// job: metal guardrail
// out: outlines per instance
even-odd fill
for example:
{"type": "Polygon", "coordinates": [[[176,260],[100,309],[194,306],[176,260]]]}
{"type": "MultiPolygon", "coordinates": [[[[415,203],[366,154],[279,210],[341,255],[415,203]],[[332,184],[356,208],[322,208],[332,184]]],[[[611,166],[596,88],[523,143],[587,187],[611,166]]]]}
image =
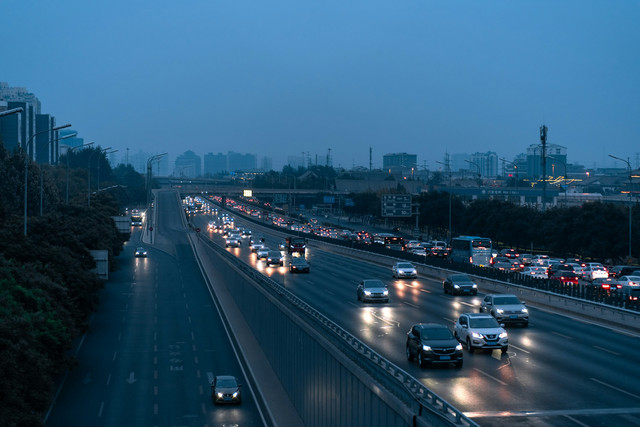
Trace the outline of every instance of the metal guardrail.
{"type": "Polygon", "coordinates": [[[418,380],[391,362],[292,293],[275,281],[264,275],[230,253],[207,237],[200,239],[249,277],[265,289],[279,296],[281,302],[287,302],[290,308],[294,308],[298,313],[302,313],[308,321],[313,321],[314,329],[319,332],[346,356],[379,381],[390,392],[409,407],[419,404],[417,417],[422,415],[424,410],[441,417],[447,421],[458,425],[475,426],[478,425],[445,400],[427,388],[418,380]]]}

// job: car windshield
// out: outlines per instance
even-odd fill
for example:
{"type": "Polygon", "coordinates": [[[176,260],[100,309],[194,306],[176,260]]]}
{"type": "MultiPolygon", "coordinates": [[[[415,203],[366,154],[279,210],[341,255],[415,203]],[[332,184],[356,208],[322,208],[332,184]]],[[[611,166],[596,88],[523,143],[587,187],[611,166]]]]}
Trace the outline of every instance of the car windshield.
{"type": "Polygon", "coordinates": [[[467,275],[461,274],[459,275],[455,275],[451,276],[452,281],[459,282],[466,282],[471,281],[469,277],[467,275]]]}
{"type": "Polygon", "coordinates": [[[409,263],[398,263],[398,268],[413,268],[413,265],[409,263]]]}
{"type": "Polygon", "coordinates": [[[218,379],[217,384],[216,382],[217,387],[226,388],[230,388],[237,387],[237,384],[235,380],[231,378],[224,378],[222,379],[218,379]]]}
{"type": "Polygon", "coordinates": [[[513,296],[506,296],[504,297],[498,297],[494,298],[494,305],[514,305],[521,304],[521,303],[517,297],[513,296]]]}
{"type": "Polygon", "coordinates": [[[421,337],[422,341],[435,340],[446,340],[453,339],[452,333],[446,328],[426,328],[421,330],[421,337]]]}
{"type": "Polygon", "coordinates": [[[482,317],[480,318],[470,318],[469,323],[471,328],[495,328],[500,327],[496,319],[492,317],[482,317]]]}
{"type": "Polygon", "coordinates": [[[376,280],[368,280],[363,282],[363,287],[366,288],[382,288],[386,286],[381,281],[377,280],[376,280]]]}
{"type": "Polygon", "coordinates": [[[271,251],[268,253],[269,257],[279,257],[281,256],[280,252],[276,251],[271,251]]]}

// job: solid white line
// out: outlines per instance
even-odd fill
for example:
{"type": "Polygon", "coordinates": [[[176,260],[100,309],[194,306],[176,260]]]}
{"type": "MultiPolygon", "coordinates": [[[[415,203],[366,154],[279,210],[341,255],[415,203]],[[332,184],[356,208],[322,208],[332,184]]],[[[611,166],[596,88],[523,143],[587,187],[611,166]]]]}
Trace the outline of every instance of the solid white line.
{"type": "Polygon", "coordinates": [[[510,348],[514,348],[519,351],[529,354],[530,354],[530,351],[525,350],[510,343],[509,346],[510,348]]]}
{"type": "Polygon", "coordinates": [[[477,305],[470,303],[462,301],[461,300],[460,304],[475,308],[477,308],[477,305]]]}
{"type": "Polygon", "coordinates": [[[606,383],[594,378],[590,378],[591,380],[615,390],[633,397],[639,399],[640,399],[640,396],[634,394],[621,389],[606,383]]]}
{"type": "Polygon", "coordinates": [[[432,292],[426,289],[420,289],[421,292],[429,293],[433,293],[432,292]]]}
{"type": "Polygon", "coordinates": [[[504,382],[483,371],[479,369],[475,368],[473,368],[473,369],[482,374],[494,380],[504,386],[508,385],[504,382]]]}
{"type": "Polygon", "coordinates": [[[101,417],[104,407],[104,402],[105,401],[101,402],[100,408],[98,413],[98,417],[101,417]]]}
{"type": "Polygon", "coordinates": [[[569,419],[570,420],[574,423],[583,427],[589,427],[589,425],[583,423],[573,417],[569,416],[570,415],[565,415],[564,417],[569,419]]]}
{"type": "Polygon", "coordinates": [[[109,386],[111,378],[111,374],[109,374],[107,380],[106,385],[109,386]]]}
{"type": "Polygon", "coordinates": [[[412,307],[417,309],[421,308],[419,306],[408,302],[403,301],[402,303],[404,304],[412,307]]]}
{"type": "Polygon", "coordinates": [[[620,356],[621,354],[605,348],[598,346],[594,346],[596,345],[592,346],[595,348],[606,352],[617,356],[620,356]]]}

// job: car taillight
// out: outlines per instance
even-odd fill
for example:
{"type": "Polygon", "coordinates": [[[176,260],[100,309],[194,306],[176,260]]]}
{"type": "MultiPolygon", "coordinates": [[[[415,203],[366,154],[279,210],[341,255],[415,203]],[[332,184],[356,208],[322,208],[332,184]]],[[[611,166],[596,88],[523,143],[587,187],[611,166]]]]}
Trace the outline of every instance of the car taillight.
{"type": "Polygon", "coordinates": [[[608,284],[602,284],[602,288],[605,289],[610,289],[610,285],[608,284]]]}

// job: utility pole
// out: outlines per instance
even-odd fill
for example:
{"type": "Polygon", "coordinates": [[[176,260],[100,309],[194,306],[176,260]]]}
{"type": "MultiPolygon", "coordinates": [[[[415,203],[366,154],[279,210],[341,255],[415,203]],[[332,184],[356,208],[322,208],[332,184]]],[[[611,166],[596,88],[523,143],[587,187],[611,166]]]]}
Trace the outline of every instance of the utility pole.
{"type": "Polygon", "coordinates": [[[370,147],[369,152],[369,170],[371,173],[372,169],[372,147],[370,147]]]}

